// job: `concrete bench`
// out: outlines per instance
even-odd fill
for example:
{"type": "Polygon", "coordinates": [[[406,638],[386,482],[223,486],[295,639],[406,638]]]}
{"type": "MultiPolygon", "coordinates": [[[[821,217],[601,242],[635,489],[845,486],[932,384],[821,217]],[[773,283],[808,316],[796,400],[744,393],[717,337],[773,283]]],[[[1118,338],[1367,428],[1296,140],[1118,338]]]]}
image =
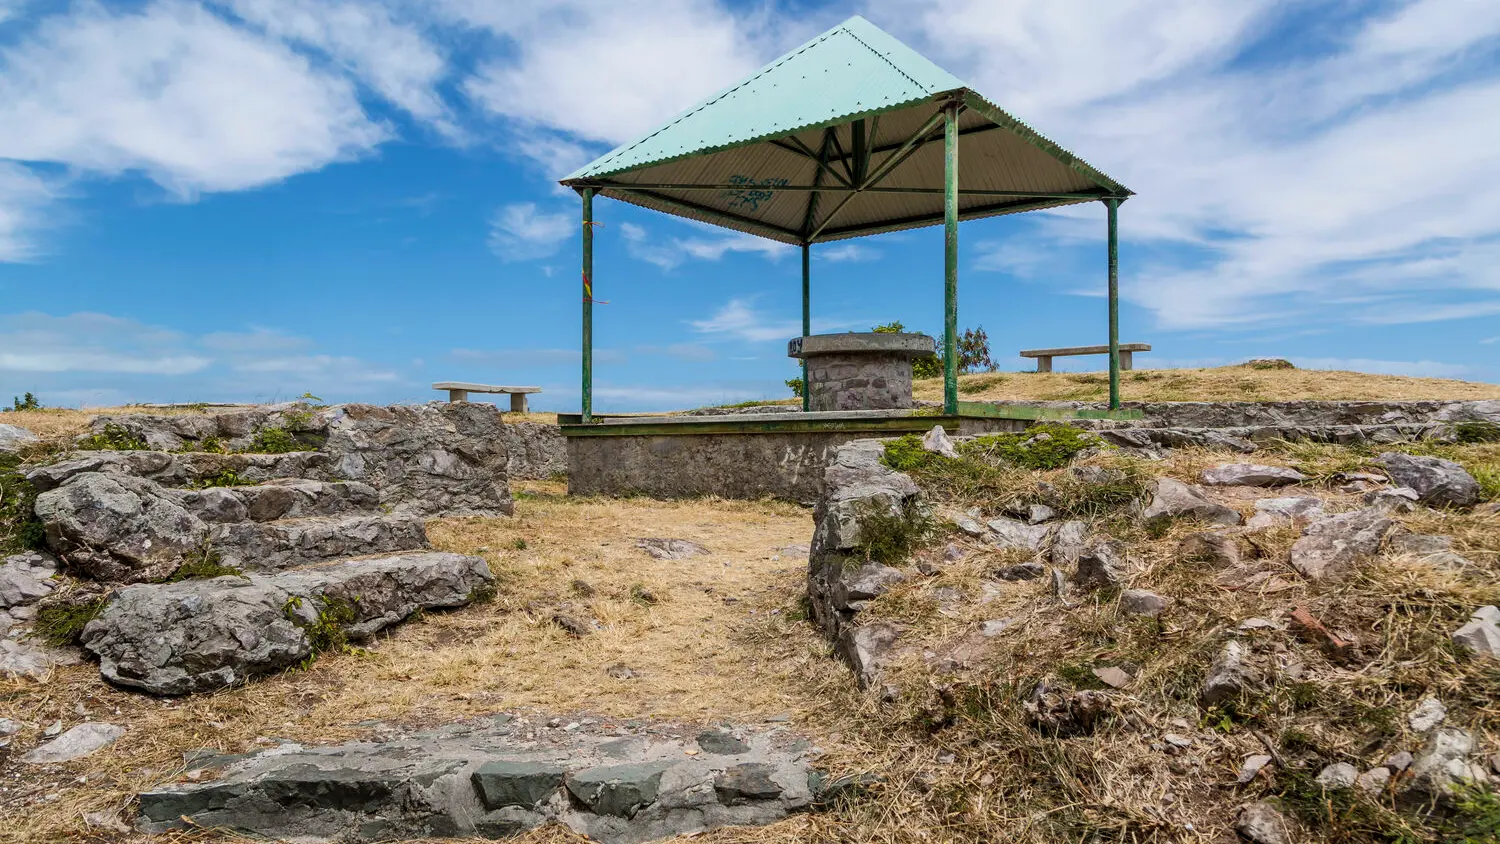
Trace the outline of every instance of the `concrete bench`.
{"type": "Polygon", "coordinates": [[[502,386],[460,382],[439,382],[432,385],[434,390],[448,390],[450,402],[468,401],[468,393],[501,394],[510,394],[510,412],[524,413],[528,411],[527,394],[542,392],[542,388],[535,386],[502,386]]]}
{"type": "MultiPolygon", "coordinates": [[[[1108,345],[1026,350],[1018,352],[1021,357],[1037,359],[1037,372],[1051,372],[1053,357],[1101,354],[1108,354],[1110,350],[1108,345]]],[[[1131,343],[1118,345],[1120,366],[1121,370],[1131,370],[1133,366],[1133,353],[1151,351],[1151,345],[1142,343],[1131,343]]]]}

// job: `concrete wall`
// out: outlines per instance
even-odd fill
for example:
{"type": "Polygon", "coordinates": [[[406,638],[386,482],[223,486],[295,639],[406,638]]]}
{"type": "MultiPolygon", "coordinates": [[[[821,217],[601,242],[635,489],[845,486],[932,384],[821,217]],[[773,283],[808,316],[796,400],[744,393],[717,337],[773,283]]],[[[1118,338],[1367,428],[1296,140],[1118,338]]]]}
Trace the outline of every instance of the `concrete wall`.
{"type": "MultiPolygon", "coordinates": [[[[662,499],[714,496],[731,499],[777,498],[811,505],[822,494],[824,471],[838,446],[849,441],[895,436],[871,432],[829,431],[812,433],[747,433],[659,436],[584,436],[567,438],[569,494],[574,495],[643,495],[662,499]]],[[[1010,420],[965,420],[962,432],[950,430],[950,434],[971,434],[1024,428],[1026,423],[1010,420]]]]}

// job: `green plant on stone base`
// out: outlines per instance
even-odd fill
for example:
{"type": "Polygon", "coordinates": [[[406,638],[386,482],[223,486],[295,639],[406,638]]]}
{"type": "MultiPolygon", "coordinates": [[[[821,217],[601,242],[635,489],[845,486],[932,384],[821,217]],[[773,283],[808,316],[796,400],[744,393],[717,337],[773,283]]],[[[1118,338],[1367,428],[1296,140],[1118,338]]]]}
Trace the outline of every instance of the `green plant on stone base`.
{"type": "Polygon", "coordinates": [[[309,661],[319,654],[332,650],[342,652],[349,651],[347,627],[355,622],[358,616],[356,605],[357,599],[352,603],[340,598],[319,594],[315,599],[316,605],[316,618],[312,624],[306,624],[295,611],[302,607],[303,598],[299,595],[289,598],[283,609],[287,617],[306,631],[312,651],[309,661]]]}
{"type": "Polygon", "coordinates": [[[271,426],[257,431],[250,444],[244,451],[252,453],[280,454],[307,450],[307,446],[300,441],[292,432],[283,427],[271,426]]]}
{"type": "Polygon", "coordinates": [[[188,580],[199,580],[225,576],[247,577],[241,570],[233,566],[223,564],[220,555],[205,543],[202,547],[195,551],[162,582],[173,583],[188,580]]]}

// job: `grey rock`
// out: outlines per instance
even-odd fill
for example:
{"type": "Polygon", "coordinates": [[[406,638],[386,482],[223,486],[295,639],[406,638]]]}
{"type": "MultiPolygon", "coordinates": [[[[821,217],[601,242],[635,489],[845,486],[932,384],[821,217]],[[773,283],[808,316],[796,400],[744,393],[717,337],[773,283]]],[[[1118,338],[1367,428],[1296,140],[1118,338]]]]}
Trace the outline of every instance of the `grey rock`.
{"type": "Polygon", "coordinates": [[[1233,538],[1222,534],[1203,532],[1197,532],[1184,537],[1178,542],[1178,557],[1184,561],[1207,562],[1219,568],[1228,568],[1238,565],[1240,561],[1239,547],[1233,538]]]}
{"type": "Polygon", "coordinates": [[[882,670],[902,633],[902,629],[891,623],[882,621],[869,623],[845,629],[839,642],[839,652],[855,673],[861,688],[868,688],[878,685],[882,670]]]}
{"type": "Polygon", "coordinates": [[[208,541],[225,565],[249,572],[268,572],[355,556],[430,549],[423,518],[410,513],[334,516],[320,516],[264,522],[249,521],[212,525],[208,541]]]}
{"type": "Polygon", "coordinates": [[[1407,751],[1400,751],[1388,757],[1381,765],[1394,773],[1399,773],[1405,771],[1410,767],[1414,760],[1413,754],[1407,751]]]}
{"type": "Polygon", "coordinates": [[[1368,506],[1375,507],[1391,514],[1396,514],[1412,512],[1420,501],[1420,497],[1416,491],[1408,487],[1397,487],[1373,490],[1364,494],[1362,500],[1368,506]]]}
{"type": "Polygon", "coordinates": [[[1379,509],[1367,508],[1363,510],[1321,517],[1309,525],[1291,549],[1291,565],[1307,578],[1316,580],[1346,574],[1352,566],[1375,555],[1394,523],[1379,509]]]}
{"type": "Polygon", "coordinates": [[[55,666],[76,664],[79,660],[74,651],[10,639],[0,639],[0,677],[14,677],[42,681],[47,679],[55,666]]]}
{"type": "Polygon", "coordinates": [[[922,436],[922,448],[928,452],[955,460],[958,456],[955,443],[942,426],[936,425],[922,436]]]}
{"type": "Polygon", "coordinates": [[[1236,782],[1241,785],[1247,784],[1255,778],[1265,766],[1273,761],[1271,756],[1263,754],[1255,754],[1246,757],[1243,761],[1236,782]]]}
{"type": "Polygon", "coordinates": [[[567,772],[565,768],[557,764],[534,762],[490,761],[480,766],[470,777],[473,785],[485,810],[495,810],[511,807],[531,808],[541,803],[561,788],[567,772]]]}
{"type": "Polygon", "coordinates": [[[1048,525],[1030,524],[1017,520],[1005,518],[997,518],[987,523],[991,532],[990,541],[995,547],[1003,549],[1018,549],[1034,551],[1040,551],[1046,542],[1050,529],[1048,525]]]}
{"type": "Polygon", "coordinates": [[[883,594],[896,584],[902,582],[906,579],[905,575],[895,568],[878,563],[871,562],[854,569],[845,570],[833,583],[832,593],[834,606],[843,609],[849,609],[856,602],[871,600],[883,594]]]}
{"type": "Polygon", "coordinates": [[[1126,583],[1125,549],[1122,543],[1115,540],[1099,540],[1090,544],[1078,560],[1077,567],[1072,579],[1074,583],[1084,588],[1120,588],[1126,583]]]}
{"type": "Polygon", "coordinates": [[[9,718],[0,717],[0,737],[9,736],[18,732],[24,727],[21,723],[9,718]]]}
{"type": "Polygon", "coordinates": [[[633,844],[701,833],[720,826],[769,824],[812,805],[812,786],[822,778],[808,767],[806,742],[780,740],[767,733],[747,734],[748,753],[731,759],[688,754],[691,745],[667,736],[625,741],[585,729],[545,731],[542,737],[484,718],[388,742],[361,742],[309,749],[291,743],[233,763],[214,780],[161,787],[139,795],[139,829],[147,834],[194,827],[217,828],[268,839],[357,841],[504,837],[553,823],[605,844],[633,844]]]}
{"type": "Polygon", "coordinates": [[[163,490],[162,494],[174,501],[190,513],[206,523],[231,523],[245,520],[248,516],[245,504],[235,492],[226,487],[214,487],[198,490],[163,490]]]}
{"type": "Polygon", "coordinates": [[[750,762],[733,766],[727,769],[715,779],[715,791],[720,802],[727,806],[778,799],[785,789],[773,779],[778,770],[770,764],[750,762]]]}
{"type": "Polygon", "coordinates": [[[1027,524],[1035,525],[1049,521],[1055,518],[1057,514],[1055,510],[1048,506],[1040,504],[1031,504],[1027,509],[1026,518],[1027,524]]]}
{"type": "Polygon", "coordinates": [[[1088,543],[1088,525],[1083,521],[1072,520],[1063,523],[1057,527],[1050,550],[1050,560],[1053,565],[1063,569],[1076,565],[1079,558],[1086,550],[1088,543]]]}
{"type": "Polygon", "coordinates": [[[267,576],[225,577],[165,584],[140,584],[119,589],[101,613],[83,629],[82,645],[99,658],[101,674],[112,683],[168,696],[214,690],[300,662],[314,652],[306,629],[319,622],[319,609],[347,606],[353,617],[339,624],[350,638],[357,640],[402,620],[417,610],[456,607],[469,603],[478,592],[494,585],[484,559],[445,553],[422,553],[354,561],[313,569],[267,576]]]}
{"type": "Polygon", "coordinates": [[[1434,555],[1451,550],[1452,538],[1444,536],[1409,533],[1404,530],[1395,530],[1389,535],[1387,544],[1389,549],[1395,552],[1424,556],[1434,555]]]}
{"type": "Polygon", "coordinates": [[[669,538],[641,538],[636,540],[636,546],[654,558],[661,560],[677,560],[710,554],[709,549],[700,544],[688,540],[669,538]]]}
{"type": "Polygon", "coordinates": [[[1474,739],[1468,731],[1455,727],[1442,727],[1431,733],[1423,747],[1415,756],[1407,772],[1406,791],[1414,797],[1448,800],[1453,797],[1455,787],[1468,783],[1483,784],[1488,778],[1482,767],[1467,760],[1467,756],[1474,750],[1474,739]]]}
{"type": "Polygon", "coordinates": [[[320,450],[329,462],[330,479],[361,481],[377,489],[382,504],[394,512],[425,516],[507,516],[514,510],[508,484],[508,426],[495,406],[479,403],[432,402],[424,405],[384,407],[354,404],[338,406],[318,413],[318,424],[327,426],[327,439],[320,450]]]}
{"type": "Polygon", "coordinates": [[[1255,502],[1256,513],[1247,523],[1248,528],[1259,529],[1293,521],[1310,521],[1321,517],[1325,514],[1323,500],[1313,497],[1283,497],[1281,498],[1260,499],[1255,502]]]}
{"type": "Polygon", "coordinates": [[[1155,491],[1149,504],[1142,513],[1142,519],[1148,524],[1168,519],[1185,518],[1226,525],[1239,525],[1244,521],[1239,513],[1223,505],[1210,501],[1198,489],[1171,478],[1160,478],[1156,483],[1155,491]]]}
{"type": "Polygon", "coordinates": [[[86,473],[70,478],[64,485],[38,495],[35,512],[45,527],[48,546],[71,567],[104,582],[126,582],[162,578],[171,572],[186,556],[202,547],[209,527],[166,495],[158,484],[134,477],[101,473],[86,473]]]}
{"type": "Polygon", "coordinates": [[[507,451],[507,473],[510,479],[549,479],[568,473],[567,442],[556,425],[505,419],[501,428],[507,451]]]}
{"type": "Polygon", "coordinates": [[[1075,691],[1051,687],[1046,681],[1037,685],[1024,707],[1033,725],[1044,734],[1062,736],[1081,735],[1091,733],[1101,718],[1113,710],[1111,697],[1106,693],[1091,690],[1075,691]]]}
{"type": "Polygon", "coordinates": [[[1268,801],[1260,801],[1243,806],[1237,818],[1235,828],[1238,833],[1253,844],[1293,844],[1290,822],[1275,805],[1268,801]]]}
{"type": "Polygon", "coordinates": [[[260,485],[235,488],[233,492],[245,505],[247,518],[256,521],[265,521],[322,516],[334,516],[373,510],[380,506],[380,496],[376,489],[367,484],[354,481],[323,481],[299,478],[274,480],[260,485]]]}
{"type": "Polygon", "coordinates": [[[1234,485],[1260,487],[1274,487],[1300,483],[1306,480],[1306,476],[1291,468],[1244,463],[1222,465],[1205,470],[1202,474],[1203,482],[1209,485],[1219,486],[1234,485]]]}
{"type": "Polygon", "coordinates": [[[1258,689],[1260,682],[1259,674],[1247,664],[1245,647],[1237,641],[1228,641],[1211,667],[1200,696],[1205,705],[1213,705],[1237,698],[1258,689]]]}
{"type": "Polygon", "coordinates": [[[7,424],[0,424],[0,453],[19,451],[26,446],[39,441],[39,437],[29,430],[19,426],[7,424]]]}
{"type": "Polygon", "coordinates": [[[1392,776],[1391,771],[1385,767],[1376,767],[1362,773],[1355,780],[1354,787],[1366,795],[1372,797],[1378,797],[1386,788],[1392,776]]]}
{"type": "Polygon", "coordinates": [[[1471,617],[1470,621],[1453,632],[1452,639],[1457,645],[1477,656],[1500,660],[1500,608],[1493,606],[1479,608],[1471,617]]]}
{"type": "Polygon", "coordinates": [[[697,743],[704,752],[715,755],[738,755],[750,751],[749,745],[729,733],[718,730],[707,730],[697,735],[697,743]]]}
{"type": "Polygon", "coordinates": [[[1395,452],[1386,452],[1381,454],[1377,462],[1384,466],[1394,482],[1415,491],[1423,503],[1432,505],[1470,506],[1480,501],[1480,488],[1476,480],[1456,462],[1434,457],[1416,456],[1395,452]]]}
{"type": "Polygon", "coordinates": [[[566,785],[569,792],[596,814],[628,818],[656,799],[663,774],[669,766],[668,762],[657,762],[595,767],[580,771],[569,776],[566,785]]]}
{"type": "Polygon", "coordinates": [[[1094,676],[1111,688],[1122,689],[1128,686],[1133,679],[1129,673],[1116,666],[1105,666],[1092,669],[1094,676]]]}
{"type": "Polygon", "coordinates": [[[1154,617],[1160,616],[1173,603],[1171,599],[1146,590],[1132,589],[1122,593],[1120,603],[1121,611],[1127,614],[1154,617]]]}
{"type": "Polygon", "coordinates": [[[1420,701],[1407,717],[1408,726],[1415,733],[1426,733],[1441,724],[1446,719],[1447,709],[1441,701],[1433,697],[1426,697],[1420,701]]]}
{"type": "Polygon", "coordinates": [[[1047,567],[1035,561],[1003,567],[995,571],[995,576],[1005,581],[1014,581],[1033,580],[1044,576],[1047,572],[1047,567]]]}
{"type": "Polygon", "coordinates": [[[22,757],[21,761],[28,764],[51,764],[71,761],[88,756],[115,742],[125,734],[125,728],[105,723],[86,722],[70,729],[52,741],[37,747],[22,757]]]}
{"type": "Polygon", "coordinates": [[[975,520],[967,517],[960,517],[954,520],[955,526],[966,535],[977,538],[982,537],[986,535],[986,529],[975,520]]]}
{"type": "Polygon", "coordinates": [[[1359,775],[1358,769],[1348,763],[1341,762],[1331,764],[1323,768],[1314,780],[1317,784],[1328,790],[1337,790],[1353,788],[1359,775]]]}
{"type": "Polygon", "coordinates": [[[0,561],[0,610],[29,605],[50,594],[56,587],[55,578],[58,566],[56,559],[49,554],[32,551],[9,556],[0,561]]]}
{"type": "Polygon", "coordinates": [[[964,549],[956,544],[950,543],[945,548],[943,556],[943,561],[949,563],[956,562],[963,559],[967,555],[964,549]]]}

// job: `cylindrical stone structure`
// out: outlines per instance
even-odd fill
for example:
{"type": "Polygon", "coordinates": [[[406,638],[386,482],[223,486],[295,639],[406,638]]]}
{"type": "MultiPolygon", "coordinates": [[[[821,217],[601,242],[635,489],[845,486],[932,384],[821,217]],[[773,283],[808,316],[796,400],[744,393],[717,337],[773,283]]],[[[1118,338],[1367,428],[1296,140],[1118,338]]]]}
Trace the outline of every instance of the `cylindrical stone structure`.
{"type": "Polygon", "coordinates": [[[912,359],[935,354],[935,341],[925,334],[850,333],[795,337],[788,344],[788,357],[803,359],[807,364],[807,385],[810,412],[908,408],[912,406],[912,359]]]}

